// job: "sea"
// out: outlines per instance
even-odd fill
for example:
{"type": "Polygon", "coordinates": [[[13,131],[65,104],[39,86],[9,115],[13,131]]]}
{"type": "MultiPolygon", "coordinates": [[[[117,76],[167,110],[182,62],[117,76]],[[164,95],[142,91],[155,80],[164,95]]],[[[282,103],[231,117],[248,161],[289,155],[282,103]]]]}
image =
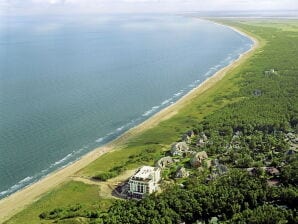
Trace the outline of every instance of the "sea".
{"type": "Polygon", "coordinates": [[[0,18],[0,199],[13,193],[70,164],[95,148],[105,144],[175,102],[216,72],[234,61],[244,52],[250,49],[253,43],[250,39],[224,26],[208,21],[182,15],[138,14],[103,14],[83,16],[5,16],[0,18]]]}

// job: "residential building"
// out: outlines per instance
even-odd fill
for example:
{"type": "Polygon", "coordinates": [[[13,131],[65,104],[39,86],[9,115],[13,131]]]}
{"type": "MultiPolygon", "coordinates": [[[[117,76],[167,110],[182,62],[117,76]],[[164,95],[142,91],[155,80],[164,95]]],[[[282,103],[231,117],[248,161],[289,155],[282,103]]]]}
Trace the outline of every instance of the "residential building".
{"type": "Polygon", "coordinates": [[[129,185],[129,195],[132,197],[137,198],[141,198],[146,194],[150,194],[158,190],[158,183],[159,182],[161,178],[160,173],[161,175],[161,169],[157,167],[145,166],[143,166],[130,178],[128,183],[129,185]]]}

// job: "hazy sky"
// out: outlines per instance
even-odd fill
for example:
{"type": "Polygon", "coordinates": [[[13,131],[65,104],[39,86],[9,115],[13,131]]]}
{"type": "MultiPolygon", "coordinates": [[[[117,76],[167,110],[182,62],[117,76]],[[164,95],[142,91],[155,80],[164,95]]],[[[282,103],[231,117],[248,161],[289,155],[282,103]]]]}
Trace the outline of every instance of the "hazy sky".
{"type": "Polygon", "coordinates": [[[82,13],[105,13],[128,12],[136,13],[153,12],[174,12],[197,11],[207,11],[230,10],[289,10],[298,9],[298,0],[0,0],[0,14],[42,14],[46,13],[53,14],[82,13]]]}

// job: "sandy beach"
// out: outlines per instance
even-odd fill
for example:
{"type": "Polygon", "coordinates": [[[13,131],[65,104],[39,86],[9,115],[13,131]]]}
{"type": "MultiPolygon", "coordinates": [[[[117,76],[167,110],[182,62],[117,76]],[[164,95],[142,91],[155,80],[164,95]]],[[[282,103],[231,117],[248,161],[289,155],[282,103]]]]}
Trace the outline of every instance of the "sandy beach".
{"type": "Polygon", "coordinates": [[[1,223],[13,216],[15,214],[19,212],[31,203],[37,200],[45,193],[66,181],[71,179],[71,176],[107,152],[121,148],[121,145],[125,143],[130,139],[138,134],[159,124],[160,122],[169,118],[176,114],[180,109],[204,92],[213,86],[225,76],[227,72],[235,68],[250,56],[259,46],[259,42],[254,38],[243,32],[232,27],[229,27],[242,35],[248,36],[254,43],[252,48],[243,54],[236,60],[229,65],[215,73],[215,74],[206,80],[175,103],[157,113],[147,120],[135,127],[129,130],[113,141],[101,147],[95,149],[68,166],[54,172],[37,182],[5,198],[0,201],[0,221],[1,223]]]}

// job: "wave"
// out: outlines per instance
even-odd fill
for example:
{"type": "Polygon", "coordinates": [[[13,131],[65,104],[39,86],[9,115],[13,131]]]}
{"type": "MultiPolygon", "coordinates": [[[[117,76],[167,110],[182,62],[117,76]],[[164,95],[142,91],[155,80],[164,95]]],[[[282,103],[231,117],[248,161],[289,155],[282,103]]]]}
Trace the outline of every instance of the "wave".
{"type": "Polygon", "coordinates": [[[211,70],[211,69],[203,75],[206,77],[209,77],[213,72],[214,74],[214,70],[211,70]]]}
{"type": "Polygon", "coordinates": [[[54,166],[56,166],[62,163],[72,156],[73,154],[74,153],[69,153],[69,154],[65,156],[65,157],[58,161],[54,163],[54,166]]]}
{"type": "Polygon", "coordinates": [[[116,129],[118,132],[123,130],[124,128],[124,126],[122,126],[116,129]]]}
{"type": "Polygon", "coordinates": [[[81,148],[78,150],[73,152],[75,153],[79,153],[85,149],[89,147],[83,148],[85,147],[81,148]]]}
{"type": "Polygon", "coordinates": [[[18,190],[26,186],[29,182],[35,178],[35,176],[29,176],[25,178],[19,181],[19,182],[12,186],[8,189],[0,192],[0,197],[2,197],[10,194],[17,191],[18,190]]]}
{"type": "Polygon", "coordinates": [[[162,105],[166,105],[170,103],[171,103],[172,99],[173,98],[168,98],[170,99],[165,100],[160,104],[162,105]]]}
{"type": "Polygon", "coordinates": [[[23,189],[23,188],[32,184],[44,177],[45,177],[58,168],[62,168],[67,166],[75,161],[79,159],[80,158],[76,156],[79,154],[83,154],[83,151],[88,149],[90,145],[85,145],[85,146],[66,155],[66,156],[59,160],[53,163],[47,168],[42,170],[38,173],[34,174],[36,175],[26,177],[15,184],[9,188],[5,190],[0,192],[0,199],[8,196],[11,194],[23,189]]]}
{"type": "Polygon", "coordinates": [[[27,182],[33,179],[33,178],[34,177],[30,176],[23,179],[24,180],[19,181],[20,184],[23,183],[27,182]]]}
{"type": "Polygon", "coordinates": [[[156,111],[157,111],[157,109],[161,106],[153,106],[152,108],[144,113],[143,114],[143,115],[141,116],[146,117],[150,115],[156,111]]]}
{"type": "Polygon", "coordinates": [[[180,90],[180,91],[174,94],[174,97],[178,97],[182,95],[184,92],[184,90],[180,90]]]}
{"type": "Polygon", "coordinates": [[[205,77],[209,77],[222,68],[230,64],[239,58],[244,51],[244,49],[242,48],[235,50],[233,53],[229,54],[226,58],[221,61],[216,65],[215,65],[208,70],[203,76],[205,77]]]}
{"type": "Polygon", "coordinates": [[[98,143],[99,143],[103,141],[104,139],[105,138],[101,137],[96,140],[94,141],[98,143]]]}

